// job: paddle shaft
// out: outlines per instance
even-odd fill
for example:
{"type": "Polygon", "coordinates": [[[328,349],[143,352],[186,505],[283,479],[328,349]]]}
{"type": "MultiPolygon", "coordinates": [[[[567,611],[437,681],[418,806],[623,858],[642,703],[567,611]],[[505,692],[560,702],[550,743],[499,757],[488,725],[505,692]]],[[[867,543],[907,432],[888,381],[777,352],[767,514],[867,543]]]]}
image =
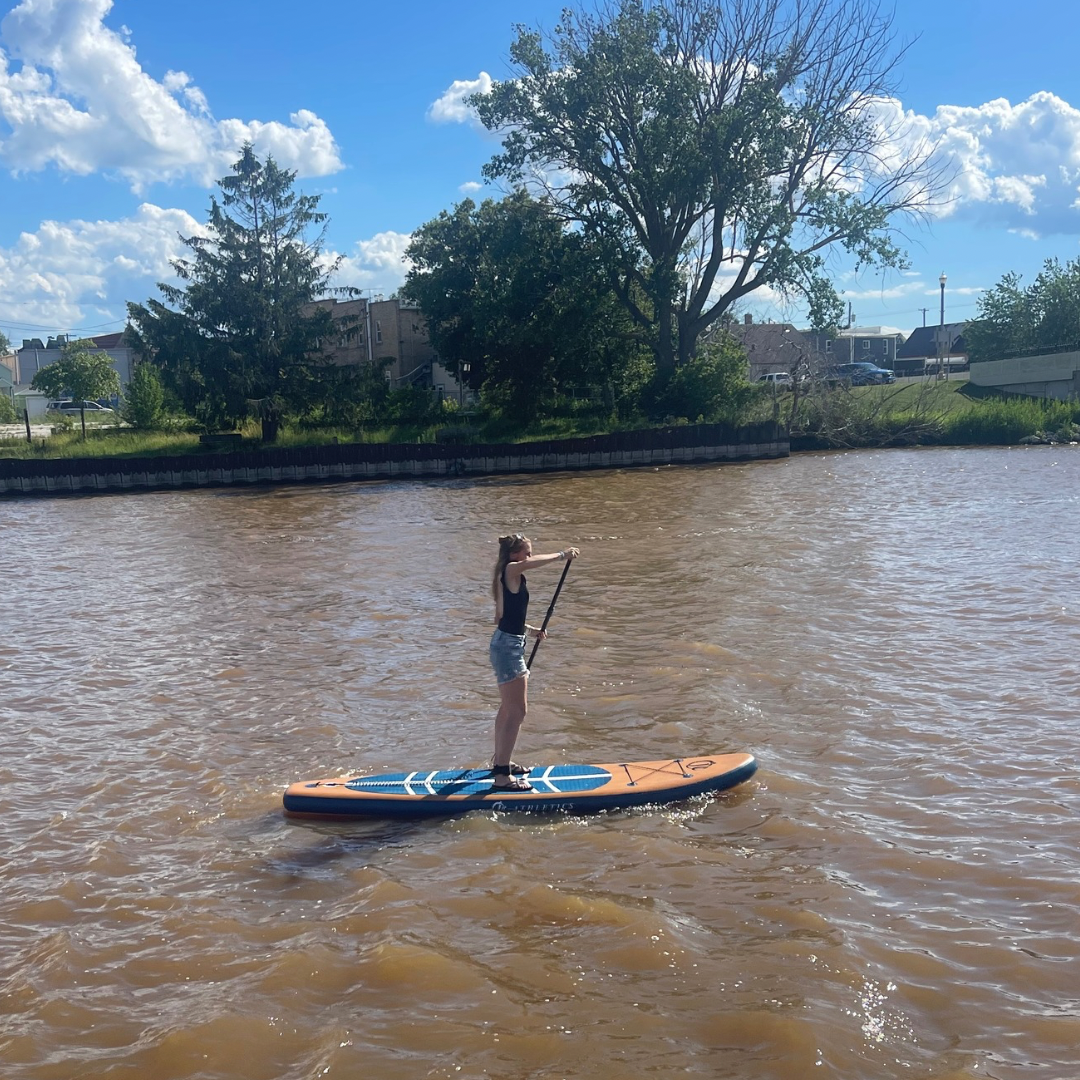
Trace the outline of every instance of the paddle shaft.
{"type": "Polygon", "coordinates": [[[547,611],[541,627],[530,654],[527,667],[531,669],[533,661],[551,617],[556,603],[568,573],[573,558],[567,558],[565,566],[547,611]]]}

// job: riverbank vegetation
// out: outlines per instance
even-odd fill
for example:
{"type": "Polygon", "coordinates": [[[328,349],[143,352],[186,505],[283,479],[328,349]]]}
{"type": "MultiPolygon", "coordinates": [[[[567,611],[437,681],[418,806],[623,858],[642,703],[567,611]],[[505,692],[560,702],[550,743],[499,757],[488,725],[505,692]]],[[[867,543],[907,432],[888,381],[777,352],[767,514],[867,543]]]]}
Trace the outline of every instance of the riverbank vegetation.
{"type": "MultiPolygon", "coordinates": [[[[903,385],[862,387],[814,388],[807,393],[779,392],[744,385],[741,408],[733,411],[722,397],[708,411],[667,416],[663,427],[703,421],[723,421],[738,425],[774,420],[789,432],[793,450],[923,446],[1005,445],[1080,441],[1080,403],[1017,397],[983,391],[963,381],[913,381],[903,385]]],[[[272,443],[264,440],[261,420],[253,417],[240,425],[228,440],[207,440],[196,422],[179,417],[163,420],[155,430],[141,430],[119,422],[94,424],[83,436],[69,417],[58,421],[48,439],[17,437],[0,440],[0,458],[146,457],[200,455],[225,451],[318,446],[351,443],[421,443],[470,444],[515,443],[586,436],[658,426],[639,416],[620,421],[598,404],[567,399],[559,414],[522,421],[496,411],[460,410],[455,402],[442,402],[437,410],[421,416],[402,416],[368,424],[284,422],[272,443]]]]}
{"type": "Polygon", "coordinates": [[[802,401],[790,403],[785,423],[791,435],[793,448],[856,448],[917,446],[1009,445],[1025,442],[1076,441],[1080,434],[1080,403],[1029,398],[984,391],[964,380],[934,381],[919,380],[902,385],[864,387],[845,392],[811,392],[802,401]]]}

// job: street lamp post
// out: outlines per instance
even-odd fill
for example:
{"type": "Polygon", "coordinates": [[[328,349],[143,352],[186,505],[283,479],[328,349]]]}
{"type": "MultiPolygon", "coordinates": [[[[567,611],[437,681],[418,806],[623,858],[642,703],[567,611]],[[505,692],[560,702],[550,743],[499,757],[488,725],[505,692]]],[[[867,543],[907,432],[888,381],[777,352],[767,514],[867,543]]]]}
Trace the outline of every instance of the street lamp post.
{"type": "Polygon", "coordinates": [[[948,379],[948,373],[944,366],[945,358],[945,333],[944,328],[946,275],[943,271],[939,277],[940,293],[940,318],[938,352],[938,377],[948,379]]]}
{"type": "Polygon", "coordinates": [[[459,376],[459,410],[463,409],[463,393],[465,380],[471,369],[471,364],[468,362],[461,362],[461,372],[459,376]]]}

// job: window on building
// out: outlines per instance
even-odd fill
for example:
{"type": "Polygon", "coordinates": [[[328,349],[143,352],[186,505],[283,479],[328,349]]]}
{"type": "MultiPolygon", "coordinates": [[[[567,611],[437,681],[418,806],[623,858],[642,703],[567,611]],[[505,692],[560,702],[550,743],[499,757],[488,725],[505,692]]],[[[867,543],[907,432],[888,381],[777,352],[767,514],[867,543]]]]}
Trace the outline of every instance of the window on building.
{"type": "Polygon", "coordinates": [[[376,320],[375,325],[375,339],[377,343],[382,343],[382,336],[381,325],[380,321],[376,320]]]}
{"type": "Polygon", "coordinates": [[[825,342],[825,350],[826,354],[831,354],[833,350],[833,340],[828,338],[825,342]]]}
{"type": "Polygon", "coordinates": [[[871,342],[868,340],[863,340],[862,346],[864,351],[869,351],[871,347],[871,342]]]}

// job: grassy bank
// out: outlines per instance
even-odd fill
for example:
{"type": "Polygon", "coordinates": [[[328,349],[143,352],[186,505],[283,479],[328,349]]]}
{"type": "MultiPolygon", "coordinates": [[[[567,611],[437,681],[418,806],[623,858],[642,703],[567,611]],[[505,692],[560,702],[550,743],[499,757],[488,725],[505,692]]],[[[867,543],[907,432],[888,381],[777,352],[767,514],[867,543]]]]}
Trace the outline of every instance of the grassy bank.
{"type": "MultiPolygon", "coordinates": [[[[855,388],[827,394],[811,394],[798,404],[790,423],[793,448],[850,448],[928,445],[970,446],[975,445],[1013,445],[1028,441],[1075,441],[1080,435],[1080,403],[1005,395],[975,387],[965,381],[950,380],[855,388]]],[[[788,412],[781,415],[787,423],[792,403],[788,401],[788,412]]]]}
{"type": "MultiPolygon", "coordinates": [[[[790,426],[793,449],[885,447],[923,445],[1010,445],[1032,440],[1071,441],[1080,437],[1080,403],[1052,401],[996,394],[958,381],[933,381],[831,390],[817,389],[805,395],[759,393],[734,423],[751,423],[774,419],[790,426]]],[[[376,428],[317,428],[283,425],[274,448],[294,448],[346,443],[436,443],[459,444],[514,443],[585,436],[646,427],[645,422],[620,424],[589,416],[539,420],[522,426],[500,418],[464,415],[436,425],[399,425],[376,428]]],[[[253,420],[240,431],[241,438],[227,446],[201,443],[198,433],[181,429],[143,432],[111,424],[89,427],[84,440],[78,426],[62,425],[47,439],[10,438],[0,442],[0,458],[41,459],[49,458],[195,456],[224,450],[262,450],[261,426],[253,420]]]]}
{"type": "Polygon", "coordinates": [[[129,458],[171,456],[195,456],[231,450],[285,449],[349,443],[382,444],[448,443],[453,444],[515,443],[586,436],[636,428],[643,425],[609,423],[599,418],[582,417],[538,420],[525,426],[498,419],[465,416],[455,422],[432,425],[402,424],[376,428],[325,427],[317,428],[283,425],[274,444],[263,443],[260,424],[252,420],[239,430],[240,439],[227,443],[202,443],[199,433],[178,428],[161,431],[140,431],[111,424],[89,426],[84,440],[78,426],[58,425],[48,438],[35,438],[29,444],[23,435],[0,440],[0,458],[39,460],[97,457],[129,458]]]}

